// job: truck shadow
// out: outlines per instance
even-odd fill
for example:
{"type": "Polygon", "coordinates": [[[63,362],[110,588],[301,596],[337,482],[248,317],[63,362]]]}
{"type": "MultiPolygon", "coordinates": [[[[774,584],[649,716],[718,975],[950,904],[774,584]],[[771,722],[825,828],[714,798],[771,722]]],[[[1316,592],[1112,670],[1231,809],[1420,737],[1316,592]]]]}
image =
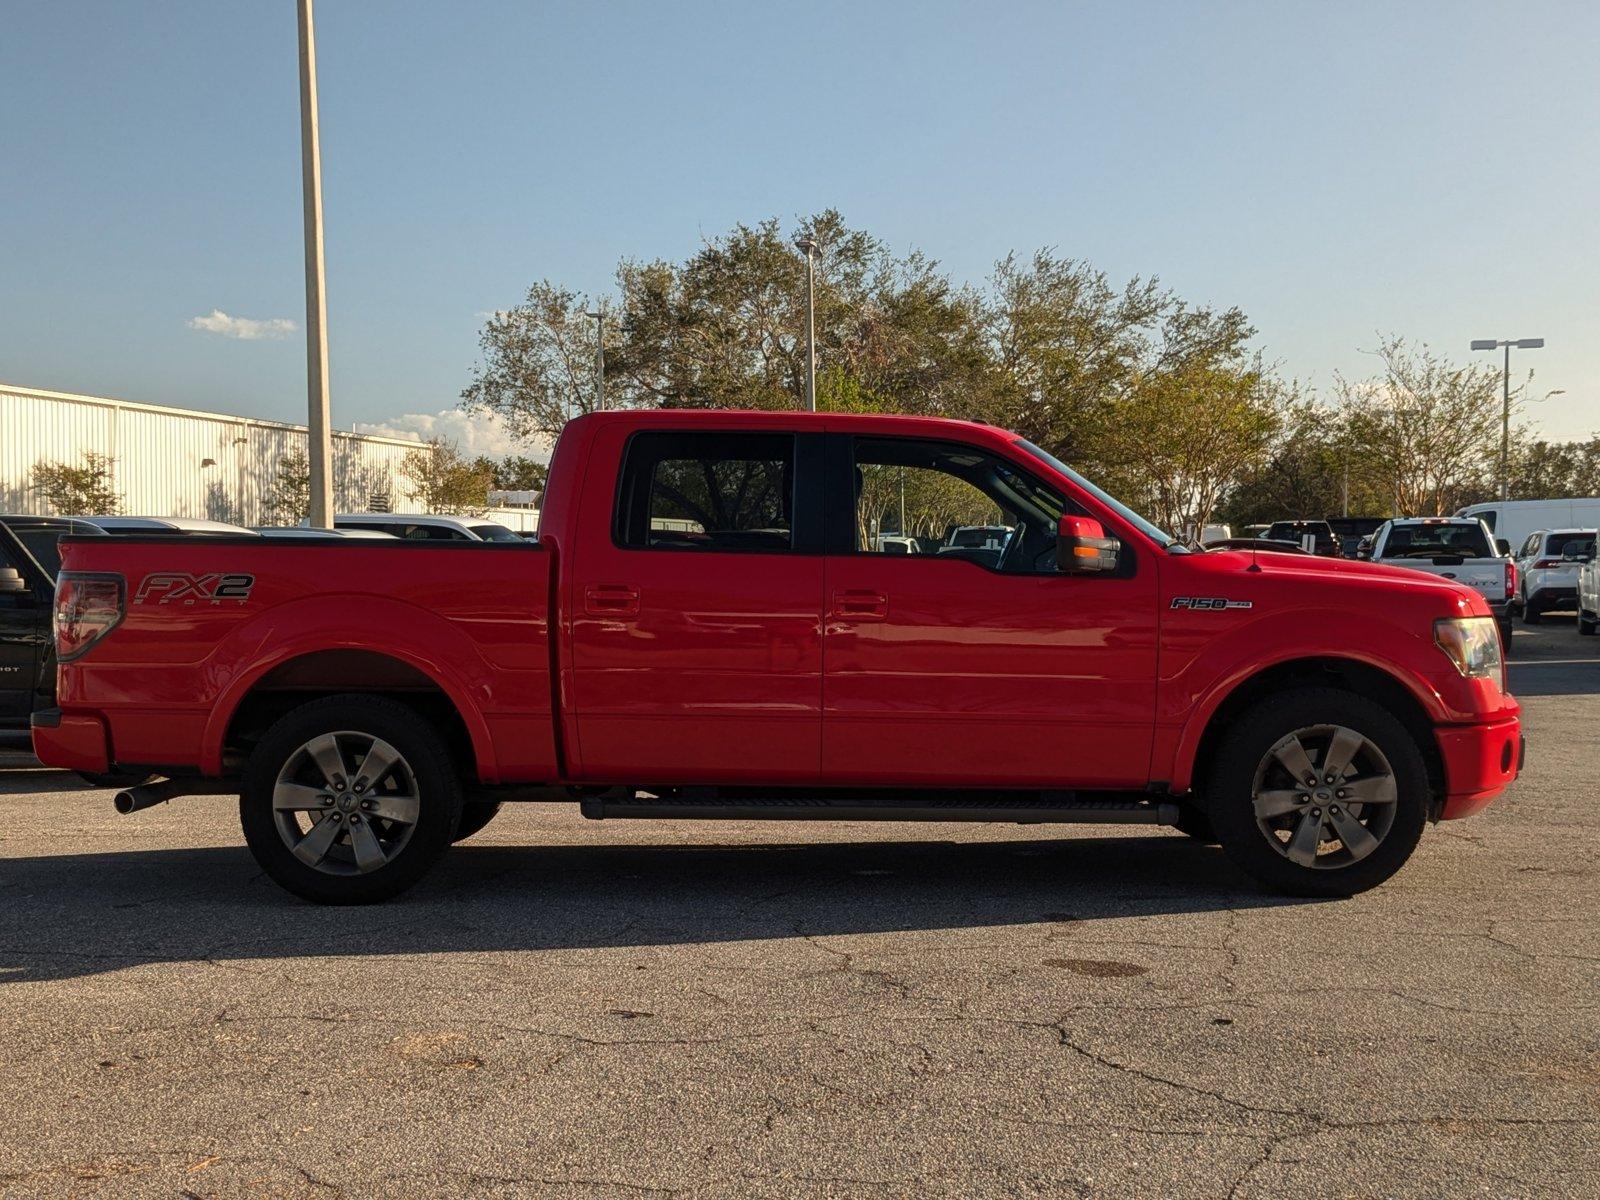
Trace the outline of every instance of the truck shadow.
{"type": "Polygon", "coordinates": [[[913,841],[716,845],[591,844],[530,847],[467,844],[455,848],[424,883],[395,902],[360,912],[302,904],[263,877],[244,847],[144,851],[7,859],[0,868],[0,984],[95,975],[141,964],[412,954],[559,950],[716,943],[831,935],[1027,925],[1288,905],[1298,902],[1261,893],[1216,850],[1166,835],[969,842],[913,841]]]}

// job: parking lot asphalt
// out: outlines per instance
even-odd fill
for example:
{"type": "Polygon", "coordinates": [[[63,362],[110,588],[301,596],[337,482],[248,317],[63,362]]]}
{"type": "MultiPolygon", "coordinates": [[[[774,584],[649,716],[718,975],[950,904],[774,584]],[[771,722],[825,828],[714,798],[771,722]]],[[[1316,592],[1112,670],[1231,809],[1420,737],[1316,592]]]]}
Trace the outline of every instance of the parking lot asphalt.
{"type": "Polygon", "coordinates": [[[195,797],[124,819],[103,793],[13,757],[0,790],[0,1196],[1269,1196],[1592,1196],[1600,1194],[1600,937],[1595,730],[1600,721],[1600,644],[1561,625],[1517,632],[1512,687],[1525,701],[1531,751],[1524,779],[1482,816],[1431,829],[1409,867],[1382,889],[1345,902],[1297,902],[1261,893],[1217,852],[1168,831],[945,825],[587,822],[559,806],[513,806],[400,901],[370,909],[318,909],[284,895],[254,868],[228,799],[195,797]]]}

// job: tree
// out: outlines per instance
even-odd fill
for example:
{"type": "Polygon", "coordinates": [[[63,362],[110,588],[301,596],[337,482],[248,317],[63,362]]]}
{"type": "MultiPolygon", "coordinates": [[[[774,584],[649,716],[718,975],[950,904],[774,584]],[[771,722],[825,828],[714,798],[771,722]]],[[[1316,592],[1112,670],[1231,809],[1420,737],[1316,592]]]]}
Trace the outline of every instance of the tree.
{"type": "Polygon", "coordinates": [[[407,452],[402,461],[402,472],[413,483],[407,494],[426,512],[436,514],[481,515],[487,508],[488,492],[493,484],[493,465],[484,459],[467,460],[454,441],[435,437],[423,448],[407,452]]]}
{"type": "Polygon", "coordinates": [[[493,466],[494,484],[497,489],[539,491],[544,489],[548,474],[548,464],[524,455],[505,457],[493,466]]]}
{"type": "Polygon", "coordinates": [[[1364,466],[1361,448],[1349,445],[1340,411],[1305,398],[1285,403],[1279,431],[1264,461],[1240,473],[1222,503],[1216,516],[1236,527],[1282,519],[1321,518],[1343,512],[1347,477],[1349,485],[1349,513],[1365,517],[1390,513],[1393,497],[1374,484],[1364,466]]]}
{"type": "Polygon", "coordinates": [[[113,482],[115,460],[110,456],[91,451],[84,453],[82,463],[76,467],[60,461],[40,463],[31,472],[31,486],[57,515],[116,515],[120,510],[120,499],[113,482]]]}
{"type": "Polygon", "coordinates": [[[1366,481],[1391,492],[1395,511],[1412,516],[1450,513],[1491,484],[1496,471],[1500,443],[1502,398],[1500,372],[1490,364],[1460,365],[1446,361],[1425,345],[1413,347],[1393,334],[1382,341],[1376,352],[1384,368],[1378,377],[1357,383],[1338,377],[1336,388],[1349,444],[1360,448],[1359,465],[1366,481]]]}
{"type": "Polygon", "coordinates": [[[264,502],[265,517],[268,524],[288,526],[296,525],[310,516],[310,474],[309,461],[305,452],[297,449],[280,456],[272,482],[264,502]]]}

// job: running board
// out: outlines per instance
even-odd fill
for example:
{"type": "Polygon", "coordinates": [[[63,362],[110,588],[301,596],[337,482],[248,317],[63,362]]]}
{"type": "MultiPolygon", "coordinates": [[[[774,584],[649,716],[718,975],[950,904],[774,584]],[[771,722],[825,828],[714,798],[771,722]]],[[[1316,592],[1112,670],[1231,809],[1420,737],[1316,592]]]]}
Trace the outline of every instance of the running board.
{"type": "Polygon", "coordinates": [[[912,801],[866,801],[856,798],[786,796],[765,798],[661,797],[648,794],[626,797],[588,796],[580,801],[582,816],[591,819],[789,820],[1041,823],[1083,823],[1176,825],[1180,811],[1175,803],[1133,798],[1078,798],[988,801],[968,798],[912,801]]]}

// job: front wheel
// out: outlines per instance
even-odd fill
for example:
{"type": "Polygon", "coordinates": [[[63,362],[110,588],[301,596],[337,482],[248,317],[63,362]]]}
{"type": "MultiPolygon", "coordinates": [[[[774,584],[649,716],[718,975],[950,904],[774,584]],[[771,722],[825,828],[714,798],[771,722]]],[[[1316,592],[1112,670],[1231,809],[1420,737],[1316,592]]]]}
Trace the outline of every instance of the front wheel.
{"type": "Polygon", "coordinates": [[[248,846],[265,872],[282,887],[304,899],[331,904],[369,903],[390,898],[416,883],[450,845],[462,808],[462,791],[444,744],[416,711],[380,696],[346,695],[316,700],[292,711],[273,725],[252,754],[244,776],[240,802],[241,821],[248,846]]]}
{"type": "Polygon", "coordinates": [[[1425,762],[1412,734],[1390,711],[1367,698],[1337,689],[1307,688],[1270,696],[1245,713],[1225,738],[1212,763],[1208,791],[1210,816],[1224,850],[1237,865],[1270,887],[1292,895],[1323,897],[1351,895],[1375,887],[1393,875],[1411,857],[1426,821],[1429,795],[1425,762]]]}

